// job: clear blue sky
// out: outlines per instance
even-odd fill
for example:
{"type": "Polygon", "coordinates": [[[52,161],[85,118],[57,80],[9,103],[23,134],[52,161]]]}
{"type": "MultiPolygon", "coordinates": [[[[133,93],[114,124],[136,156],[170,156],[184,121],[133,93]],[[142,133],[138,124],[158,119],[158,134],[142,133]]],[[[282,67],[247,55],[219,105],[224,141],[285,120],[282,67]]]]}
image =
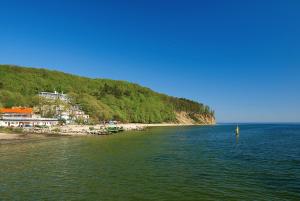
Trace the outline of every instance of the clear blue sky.
{"type": "Polygon", "coordinates": [[[300,1],[277,0],[225,1],[186,1],[163,0],[135,1],[84,1],[70,0],[28,1],[0,0],[0,63],[49,68],[85,76],[128,80],[174,96],[185,97],[208,104],[216,110],[218,122],[254,121],[271,122],[277,121],[300,122],[300,1]]]}

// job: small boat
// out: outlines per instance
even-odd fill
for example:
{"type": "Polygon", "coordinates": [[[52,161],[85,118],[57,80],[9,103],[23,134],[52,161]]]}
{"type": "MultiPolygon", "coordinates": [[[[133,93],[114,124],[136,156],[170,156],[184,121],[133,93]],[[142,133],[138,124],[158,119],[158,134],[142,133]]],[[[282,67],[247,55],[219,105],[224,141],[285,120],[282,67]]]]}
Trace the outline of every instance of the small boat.
{"type": "Polygon", "coordinates": [[[107,127],[106,130],[107,132],[111,133],[115,133],[119,132],[119,129],[116,127],[115,127],[109,126],[111,127],[107,127]]]}
{"type": "Polygon", "coordinates": [[[124,131],[124,128],[116,125],[115,123],[111,123],[106,127],[106,131],[109,133],[115,133],[119,132],[124,131]]]}
{"type": "Polygon", "coordinates": [[[239,127],[238,124],[235,130],[236,135],[239,135],[239,127]]]}

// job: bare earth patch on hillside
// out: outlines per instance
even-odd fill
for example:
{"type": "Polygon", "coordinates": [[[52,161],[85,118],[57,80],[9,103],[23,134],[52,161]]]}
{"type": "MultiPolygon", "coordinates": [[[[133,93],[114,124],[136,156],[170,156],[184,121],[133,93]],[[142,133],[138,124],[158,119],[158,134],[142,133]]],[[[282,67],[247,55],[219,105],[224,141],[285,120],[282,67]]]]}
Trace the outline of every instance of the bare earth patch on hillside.
{"type": "Polygon", "coordinates": [[[189,124],[187,125],[191,124],[195,124],[196,122],[192,119],[190,118],[186,112],[177,112],[176,114],[176,118],[179,124],[189,124]]]}

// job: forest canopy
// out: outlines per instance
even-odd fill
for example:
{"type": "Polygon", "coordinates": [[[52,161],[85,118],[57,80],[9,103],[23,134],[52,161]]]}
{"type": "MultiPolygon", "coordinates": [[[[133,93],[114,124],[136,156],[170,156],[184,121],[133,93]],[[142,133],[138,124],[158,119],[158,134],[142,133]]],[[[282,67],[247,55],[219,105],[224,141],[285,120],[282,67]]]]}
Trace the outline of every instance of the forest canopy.
{"type": "Polygon", "coordinates": [[[112,119],[124,122],[150,123],[171,122],[176,122],[176,112],[186,112],[192,114],[197,114],[209,116],[214,116],[214,111],[204,104],[182,98],[173,97],[163,94],[157,93],[148,88],[132,83],[125,81],[119,81],[107,79],[93,79],[50,70],[33,68],[21,67],[9,65],[0,65],[0,107],[25,106],[33,107],[38,104],[38,93],[44,91],[54,92],[54,90],[68,94],[72,98],[72,102],[78,105],[96,121],[108,120],[112,119]]]}

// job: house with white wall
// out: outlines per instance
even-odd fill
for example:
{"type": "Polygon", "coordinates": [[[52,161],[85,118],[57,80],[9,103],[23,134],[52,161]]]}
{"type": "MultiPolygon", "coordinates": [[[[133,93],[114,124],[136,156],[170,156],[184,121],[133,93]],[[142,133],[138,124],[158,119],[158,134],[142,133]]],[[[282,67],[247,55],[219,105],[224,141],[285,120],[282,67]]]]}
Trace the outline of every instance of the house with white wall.
{"type": "Polygon", "coordinates": [[[18,107],[15,107],[11,108],[1,108],[0,111],[0,126],[5,127],[13,127],[42,126],[50,126],[57,125],[58,123],[58,119],[54,118],[42,118],[38,116],[34,115],[33,110],[32,108],[18,107]]]}

